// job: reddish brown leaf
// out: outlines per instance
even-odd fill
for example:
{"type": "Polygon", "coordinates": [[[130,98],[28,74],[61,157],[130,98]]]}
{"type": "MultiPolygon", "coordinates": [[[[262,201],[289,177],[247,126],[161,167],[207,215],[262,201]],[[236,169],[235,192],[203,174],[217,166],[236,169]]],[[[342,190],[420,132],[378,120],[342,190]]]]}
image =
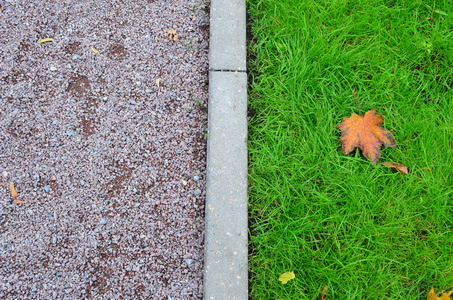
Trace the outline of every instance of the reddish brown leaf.
{"type": "Polygon", "coordinates": [[[395,171],[397,171],[403,174],[408,175],[408,168],[402,164],[397,162],[386,162],[382,163],[379,163],[383,166],[389,167],[390,168],[395,171]]]}
{"type": "Polygon", "coordinates": [[[396,145],[392,134],[387,130],[380,126],[383,122],[382,115],[376,114],[375,109],[365,112],[365,116],[361,116],[351,113],[351,117],[342,119],[344,121],[337,126],[342,132],[340,139],[342,143],[343,154],[350,154],[357,146],[361,149],[364,156],[370,159],[373,164],[376,164],[378,159],[381,155],[380,149],[382,144],[394,148],[396,145]]]}
{"type": "Polygon", "coordinates": [[[326,299],[326,295],[328,287],[326,286],[324,286],[321,291],[320,298],[321,300],[325,300],[326,299]]]}

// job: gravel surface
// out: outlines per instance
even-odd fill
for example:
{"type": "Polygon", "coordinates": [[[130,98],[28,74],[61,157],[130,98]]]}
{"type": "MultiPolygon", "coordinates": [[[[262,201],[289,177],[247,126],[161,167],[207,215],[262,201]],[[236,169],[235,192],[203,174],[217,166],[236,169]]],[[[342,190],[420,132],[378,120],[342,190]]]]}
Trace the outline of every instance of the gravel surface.
{"type": "Polygon", "coordinates": [[[200,299],[202,295],[202,270],[203,254],[206,144],[205,137],[207,118],[208,20],[206,0],[76,0],[72,1],[46,0],[2,0],[0,4],[0,139],[0,299],[200,299]],[[9,188],[9,182],[14,182],[19,196],[13,199],[9,188]],[[168,30],[175,30],[179,40],[170,40],[175,34],[166,34],[168,30]],[[37,43],[47,37],[54,41],[37,43]],[[12,204],[14,199],[29,202],[12,204]]]}

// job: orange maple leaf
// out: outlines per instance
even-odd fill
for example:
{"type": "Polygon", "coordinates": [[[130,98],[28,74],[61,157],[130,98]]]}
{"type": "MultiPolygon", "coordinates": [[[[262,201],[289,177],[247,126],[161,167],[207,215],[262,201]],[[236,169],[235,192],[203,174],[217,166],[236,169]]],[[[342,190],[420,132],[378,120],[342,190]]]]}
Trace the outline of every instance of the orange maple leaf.
{"type": "Polygon", "coordinates": [[[438,297],[436,293],[435,293],[433,288],[432,288],[428,295],[428,299],[431,300],[450,300],[450,295],[453,291],[451,291],[447,293],[442,293],[442,296],[440,297],[438,297]]]}
{"type": "Polygon", "coordinates": [[[342,143],[343,154],[350,154],[357,146],[361,149],[364,156],[370,159],[373,164],[376,164],[378,159],[381,155],[380,149],[382,144],[394,148],[396,145],[392,134],[387,130],[380,126],[383,122],[382,115],[376,113],[374,109],[365,113],[364,117],[351,113],[351,117],[342,119],[344,121],[337,126],[342,132],[340,139],[342,143]]]}

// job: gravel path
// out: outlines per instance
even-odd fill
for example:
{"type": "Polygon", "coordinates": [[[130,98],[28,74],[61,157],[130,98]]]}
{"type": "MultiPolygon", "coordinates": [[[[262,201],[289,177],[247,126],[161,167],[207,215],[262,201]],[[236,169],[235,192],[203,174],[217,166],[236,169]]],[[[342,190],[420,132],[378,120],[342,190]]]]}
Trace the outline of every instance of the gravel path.
{"type": "Polygon", "coordinates": [[[76,0],[72,1],[26,0],[5,0],[0,2],[0,169],[0,299],[200,299],[202,295],[202,278],[205,182],[205,134],[207,118],[208,20],[206,0],[76,0]],[[8,185],[14,181],[19,197],[13,198],[8,185]],[[173,28],[178,35],[178,40],[169,40],[175,36],[164,33],[173,28]],[[55,39],[49,42],[37,43],[46,38],[55,39]],[[29,202],[12,204],[14,199],[29,202]]]}

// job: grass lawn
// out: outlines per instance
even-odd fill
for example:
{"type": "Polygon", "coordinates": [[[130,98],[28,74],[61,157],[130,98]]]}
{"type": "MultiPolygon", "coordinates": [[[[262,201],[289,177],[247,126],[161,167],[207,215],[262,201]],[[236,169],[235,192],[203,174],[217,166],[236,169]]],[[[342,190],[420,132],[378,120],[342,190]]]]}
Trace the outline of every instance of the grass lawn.
{"type": "Polygon", "coordinates": [[[247,0],[253,39],[249,42],[250,102],[249,148],[250,291],[251,299],[320,299],[321,287],[328,286],[326,300],[355,299],[425,299],[432,286],[437,292],[453,290],[453,1],[390,0],[247,0]],[[342,153],[337,125],[352,112],[358,114],[352,93],[354,87],[362,113],[375,108],[385,118],[384,127],[393,133],[398,148],[383,148],[378,164],[374,165],[357,150],[348,156],[342,153]],[[379,162],[401,162],[409,168],[410,175],[403,175],[383,166],[379,162]],[[293,270],[296,278],[283,285],[278,279],[279,275],[293,270]]]}

